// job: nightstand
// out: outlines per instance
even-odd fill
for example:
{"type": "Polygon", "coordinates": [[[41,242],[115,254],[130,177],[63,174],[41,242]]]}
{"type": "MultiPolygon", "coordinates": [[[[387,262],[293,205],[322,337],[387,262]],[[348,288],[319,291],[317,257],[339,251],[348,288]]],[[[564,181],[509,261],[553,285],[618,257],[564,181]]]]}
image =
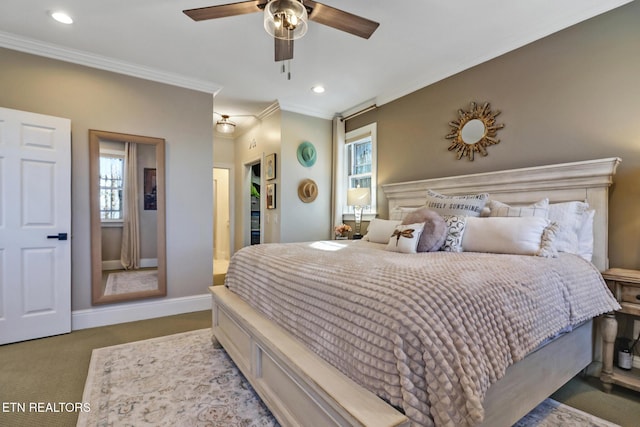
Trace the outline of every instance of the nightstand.
{"type": "Polygon", "coordinates": [[[640,317],[640,271],[616,268],[612,268],[602,273],[607,285],[622,307],[618,312],[605,314],[602,325],[603,349],[603,365],[601,379],[605,391],[610,392],[614,383],[640,392],[640,373],[636,368],[629,371],[613,366],[615,343],[618,331],[618,323],[616,319],[616,313],[620,314],[640,317]]]}

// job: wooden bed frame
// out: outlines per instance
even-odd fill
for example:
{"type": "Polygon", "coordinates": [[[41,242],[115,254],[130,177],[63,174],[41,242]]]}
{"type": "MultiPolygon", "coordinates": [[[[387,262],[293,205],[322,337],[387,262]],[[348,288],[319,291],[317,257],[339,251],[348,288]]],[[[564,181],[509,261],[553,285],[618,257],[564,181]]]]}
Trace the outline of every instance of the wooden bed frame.
{"type": "MultiPolygon", "coordinates": [[[[226,288],[218,286],[210,288],[213,296],[213,325],[214,343],[222,345],[282,426],[409,426],[408,418],[342,374],[226,288]]],[[[602,271],[608,267],[608,190],[620,158],[595,160],[383,185],[390,209],[423,205],[428,188],[446,194],[489,192],[492,198],[510,204],[529,204],[546,197],[552,202],[576,200],[587,201],[596,212],[594,219],[594,248],[593,263],[602,271]]],[[[485,418],[483,426],[510,426],[574,376],[589,366],[589,374],[598,375],[601,367],[601,345],[597,322],[590,321],[532,353],[523,360],[509,367],[505,376],[489,388],[485,400],[485,418]]]]}

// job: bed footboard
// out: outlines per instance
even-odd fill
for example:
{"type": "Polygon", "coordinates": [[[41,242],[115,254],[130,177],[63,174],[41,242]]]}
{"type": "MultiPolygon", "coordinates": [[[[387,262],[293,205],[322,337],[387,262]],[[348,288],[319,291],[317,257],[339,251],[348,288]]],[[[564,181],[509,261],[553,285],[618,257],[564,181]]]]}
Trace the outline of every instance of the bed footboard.
{"type": "Polygon", "coordinates": [[[343,375],[252,308],[246,303],[223,286],[209,287],[213,295],[212,314],[212,325],[215,338],[225,349],[282,426],[361,426],[374,427],[409,426],[408,418],[376,396],[343,375]]]}

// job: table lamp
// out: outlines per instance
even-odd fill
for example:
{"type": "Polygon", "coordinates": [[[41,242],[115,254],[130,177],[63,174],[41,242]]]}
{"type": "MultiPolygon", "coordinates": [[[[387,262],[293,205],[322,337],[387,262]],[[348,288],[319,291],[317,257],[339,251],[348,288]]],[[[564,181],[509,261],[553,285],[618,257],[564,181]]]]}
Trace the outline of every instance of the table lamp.
{"type": "Polygon", "coordinates": [[[362,235],[360,234],[361,228],[362,211],[364,206],[370,205],[370,188],[362,188],[358,187],[349,189],[347,195],[347,205],[354,207],[355,219],[355,232],[353,236],[353,240],[361,239],[362,235]]]}

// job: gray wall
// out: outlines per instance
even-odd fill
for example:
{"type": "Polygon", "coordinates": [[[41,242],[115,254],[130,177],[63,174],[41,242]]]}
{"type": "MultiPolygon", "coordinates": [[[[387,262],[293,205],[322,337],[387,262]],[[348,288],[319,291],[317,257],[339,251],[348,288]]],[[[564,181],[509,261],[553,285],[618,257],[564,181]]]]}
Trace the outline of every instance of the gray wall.
{"type": "Polygon", "coordinates": [[[284,111],[282,111],[281,167],[282,177],[280,187],[280,200],[282,204],[280,228],[280,242],[292,242],[322,240],[332,238],[331,229],[331,206],[332,190],[331,186],[332,164],[332,121],[284,111]],[[308,141],[314,145],[317,155],[317,160],[313,166],[307,167],[302,166],[297,158],[297,148],[303,141],[308,141]],[[303,203],[298,196],[298,187],[300,182],[307,178],[314,180],[318,188],[318,196],[312,203],[303,203]]]}
{"type": "Polygon", "coordinates": [[[0,106],[72,119],[72,309],[77,310],[90,308],[90,236],[88,158],[88,130],[93,129],[166,138],[167,270],[168,298],[205,294],[212,281],[212,123],[213,95],[153,82],[0,48],[0,106]]]}
{"type": "MultiPolygon", "coordinates": [[[[371,122],[378,122],[378,164],[379,184],[564,162],[619,156],[623,161],[614,180],[610,201],[610,266],[630,268],[640,268],[640,65],[640,2],[634,2],[570,28],[403,97],[376,110],[347,121],[347,131],[371,122]],[[473,162],[458,159],[447,150],[450,141],[444,138],[450,131],[449,121],[456,119],[458,109],[468,109],[471,101],[490,102],[493,108],[503,111],[496,119],[506,127],[497,133],[501,143],[488,148],[488,157],[477,157],[473,162]]],[[[378,211],[385,216],[388,209],[386,199],[380,197],[378,211]]]]}
{"type": "MultiPolygon", "coordinates": [[[[266,194],[266,183],[276,183],[276,209],[266,210],[263,199],[263,234],[265,243],[292,242],[318,240],[331,238],[330,219],[331,215],[332,121],[277,109],[260,120],[257,124],[235,139],[235,166],[236,170],[235,183],[235,251],[249,244],[247,230],[249,230],[248,204],[247,165],[261,160],[263,156],[276,153],[276,179],[263,182],[262,194],[266,194]],[[311,203],[303,203],[298,197],[297,190],[299,182],[307,178],[313,179],[319,187],[318,199],[311,203]],[[297,161],[297,147],[304,141],[312,142],[318,155],[316,163],[307,169],[297,161]]],[[[221,147],[220,154],[225,153],[221,147]]],[[[262,173],[264,179],[264,167],[262,173]]]]}
{"type": "MultiPolygon", "coordinates": [[[[249,208],[248,204],[249,196],[247,181],[247,165],[260,161],[262,157],[274,153],[276,154],[276,179],[269,181],[263,180],[263,184],[276,183],[276,209],[266,209],[262,199],[264,243],[295,242],[330,238],[331,206],[331,120],[322,119],[276,109],[234,140],[235,186],[235,233],[234,248],[237,250],[249,244],[249,208]],[[319,189],[318,198],[312,203],[303,203],[298,197],[298,183],[306,178],[314,179],[319,189]],[[308,168],[301,165],[297,158],[298,145],[304,141],[309,141],[315,146],[318,156],[316,164],[308,168]]],[[[224,147],[216,148],[221,157],[225,155],[224,147]]],[[[266,187],[262,187],[261,193],[266,194],[266,187]]]]}

